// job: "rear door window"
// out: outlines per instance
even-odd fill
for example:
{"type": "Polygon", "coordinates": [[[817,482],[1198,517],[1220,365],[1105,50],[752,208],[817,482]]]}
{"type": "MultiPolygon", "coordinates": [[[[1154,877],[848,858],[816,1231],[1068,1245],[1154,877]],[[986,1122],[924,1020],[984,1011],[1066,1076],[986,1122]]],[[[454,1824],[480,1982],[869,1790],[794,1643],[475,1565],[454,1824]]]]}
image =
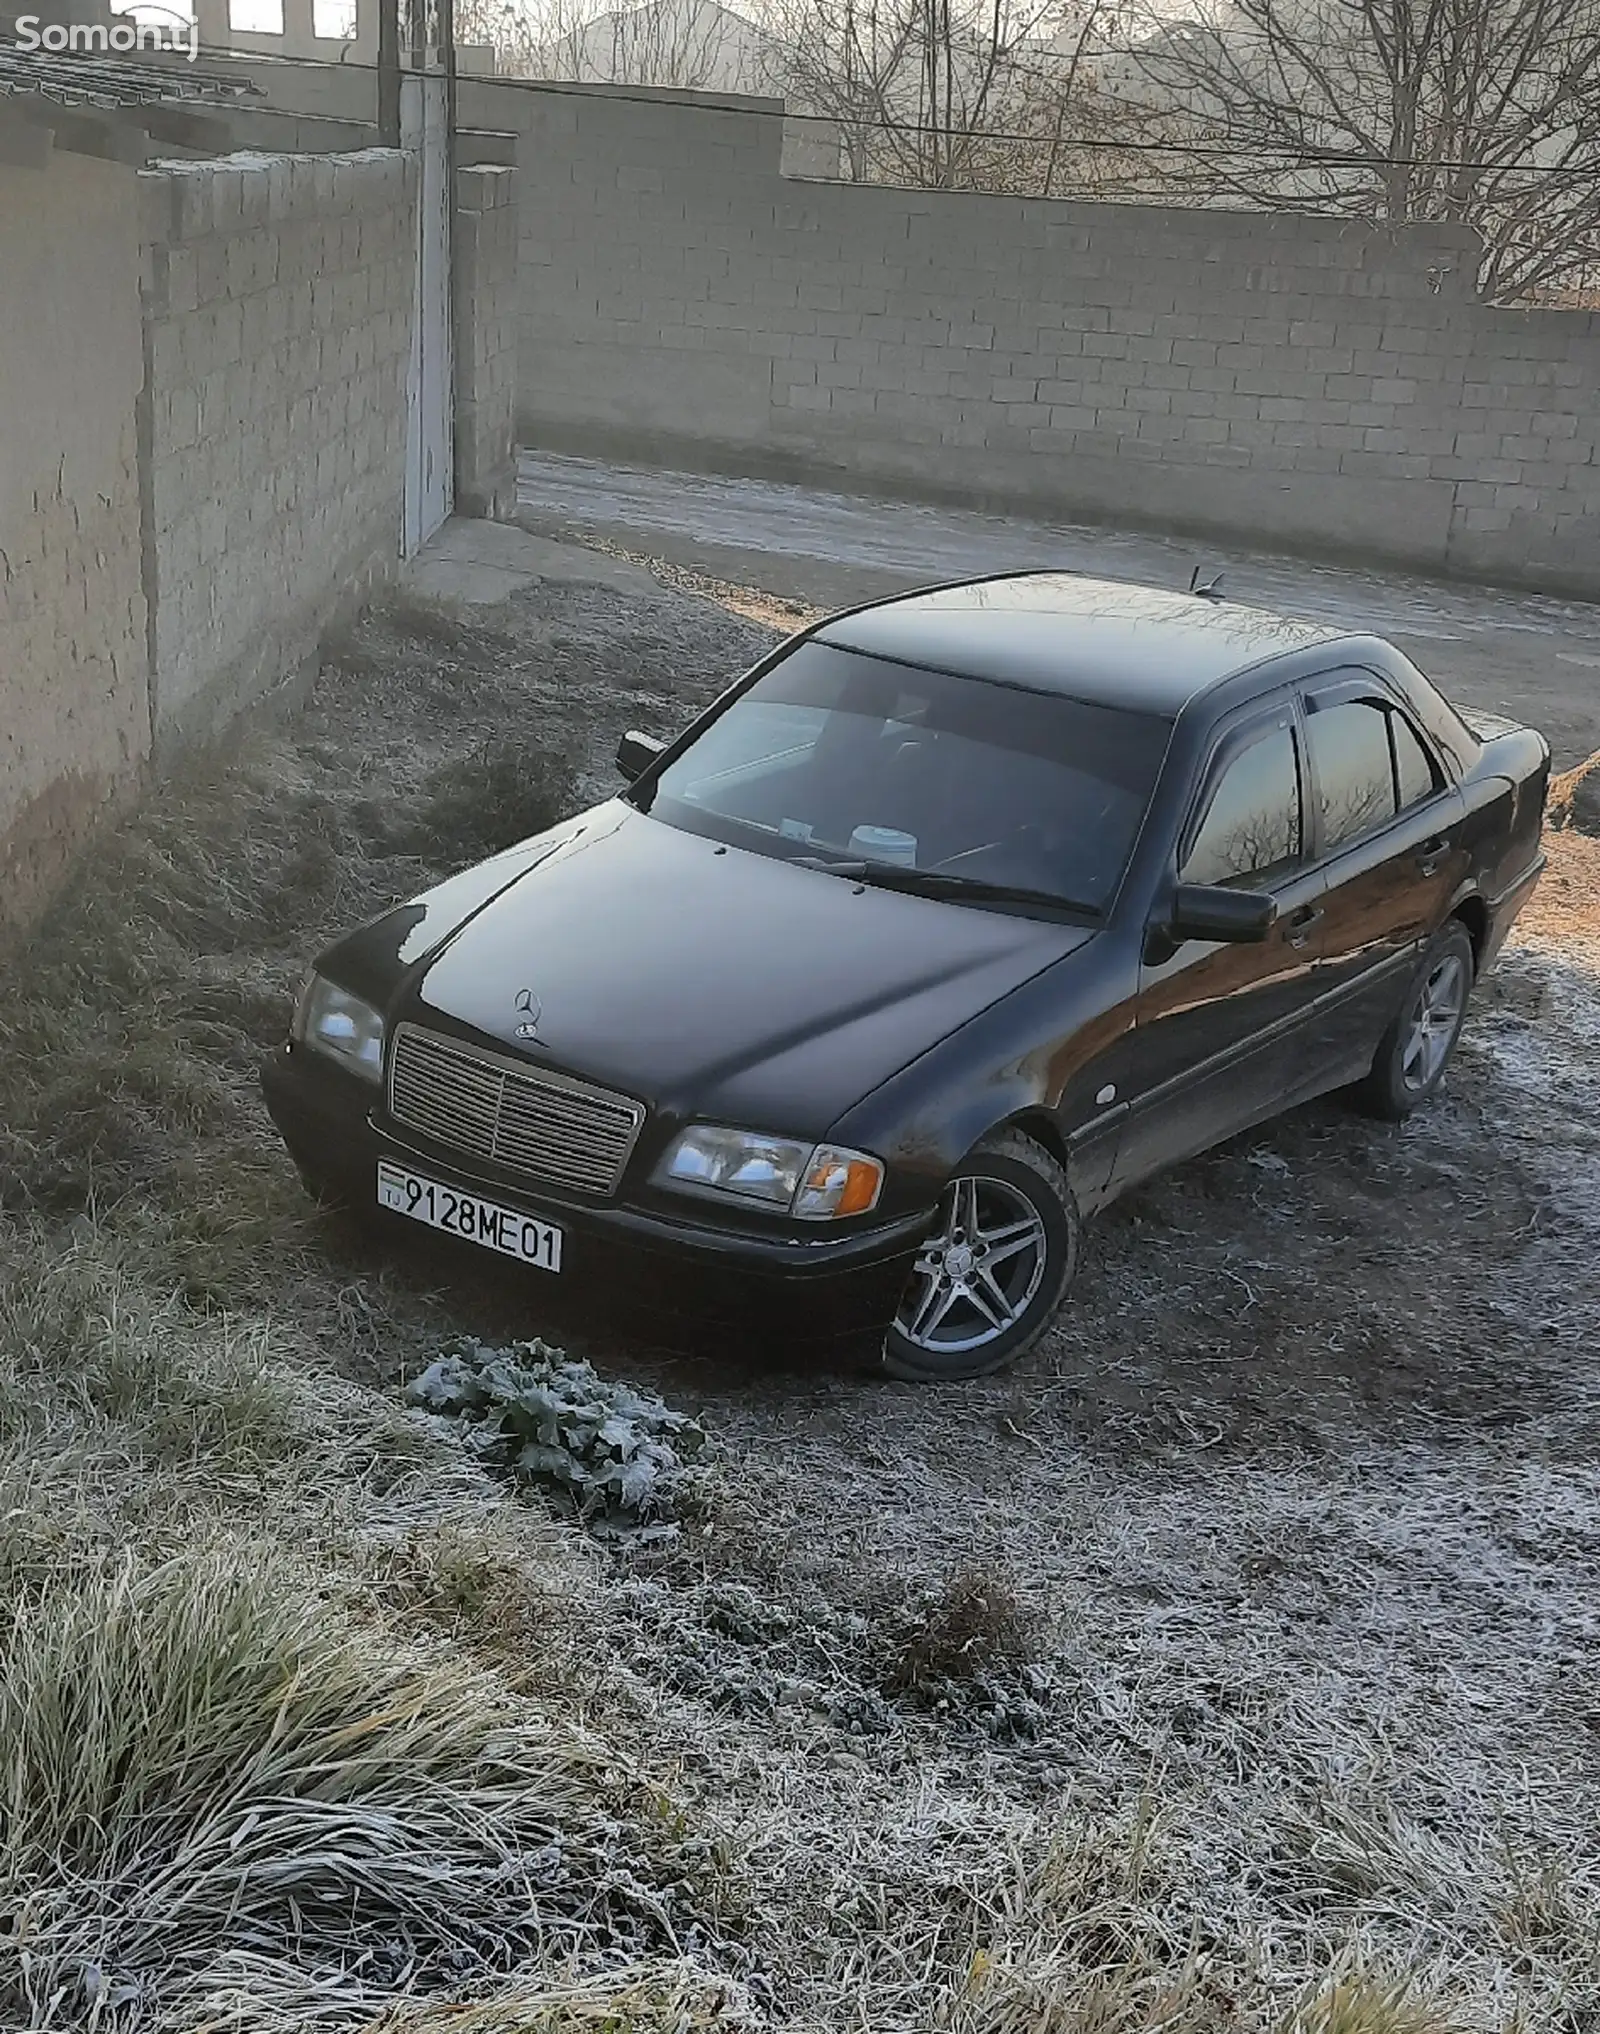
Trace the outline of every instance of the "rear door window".
{"type": "Polygon", "coordinates": [[[1306,721],[1308,748],[1315,783],[1322,853],[1330,853],[1386,824],[1397,813],[1396,770],[1391,744],[1389,711],[1374,702],[1350,700],[1309,711],[1306,721]]]}

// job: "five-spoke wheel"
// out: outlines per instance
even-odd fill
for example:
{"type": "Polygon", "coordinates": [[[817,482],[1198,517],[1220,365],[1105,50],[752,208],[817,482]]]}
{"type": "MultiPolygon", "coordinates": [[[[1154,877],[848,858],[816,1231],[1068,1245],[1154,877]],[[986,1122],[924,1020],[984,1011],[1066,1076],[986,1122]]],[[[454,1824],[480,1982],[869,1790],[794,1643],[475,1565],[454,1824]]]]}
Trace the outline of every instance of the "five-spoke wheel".
{"type": "Polygon", "coordinates": [[[1451,919],[1430,942],[1410,980],[1398,1010],[1378,1048],[1371,1070],[1355,1091],[1356,1099],[1370,1112],[1395,1121],[1404,1117],[1437,1090],[1461,1032],[1476,971],[1472,940],[1461,920],[1451,919]]]}
{"type": "Polygon", "coordinates": [[[917,1256],[885,1346],[885,1363],[897,1375],[919,1378],[956,1378],[980,1375],[1010,1361],[1044,1332],[1077,1265],[1078,1223],[1064,1171],[1049,1151],[1014,1129],[984,1141],[965,1159],[946,1187],[935,1224],[917,1256]]]}
{"type": "Polygon", "coordinates": [[[1401,1072],[1407,1091],[1422,1095],[1437,1081],[1458,1035],[1466,1006],[1469,982],[1468,964],[1452,949],[1440,955],[1427,974],[1413,1006],[1402,1057],[1401,1072]]]}
{"type": "Polygon", "coordinates": [[[954,1179],[946,1193],[938,1227],[922,1248],[896,1321],[907,1340],[921,1349],[940,1354],[970,1351],[1004,1333],[1022,1316],[1044,1276],[1048,1244],[1042,1217],[1024,1195],[1005,1181],[967,1174],[954,1179]]]}

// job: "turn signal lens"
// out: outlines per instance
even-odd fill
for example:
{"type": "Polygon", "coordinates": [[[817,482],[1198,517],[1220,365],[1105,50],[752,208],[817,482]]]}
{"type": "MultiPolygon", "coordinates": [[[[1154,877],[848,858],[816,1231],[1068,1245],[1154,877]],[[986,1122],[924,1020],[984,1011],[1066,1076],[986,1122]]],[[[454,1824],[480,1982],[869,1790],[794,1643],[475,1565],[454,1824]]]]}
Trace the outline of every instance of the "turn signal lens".
{"type": "Polygon", "coordinates": [[[867,1212],[875,1205],[882,1185],[883,1167],[878,1161],[859,1153],[828,1147],[817,1148],[794,1200],[793,1214],[810,1219],[843,1217],[867,1212]]]}

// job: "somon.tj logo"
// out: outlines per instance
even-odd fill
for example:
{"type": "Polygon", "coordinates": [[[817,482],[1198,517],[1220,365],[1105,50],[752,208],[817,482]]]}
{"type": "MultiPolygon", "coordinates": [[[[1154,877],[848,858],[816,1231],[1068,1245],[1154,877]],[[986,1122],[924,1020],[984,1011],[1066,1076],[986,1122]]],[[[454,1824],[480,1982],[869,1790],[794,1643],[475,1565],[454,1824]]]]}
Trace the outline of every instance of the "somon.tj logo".
{"type": "Polygon", "coordinates": [[[180,55],[193,64],[198,57],[198,22],[168,9],[149,5],[147,0],[139,19],[125,18],[113,24],[44,22],[35,14],[17,16],[14,26],[15,46],[25,53],[43,51],[48,54],[127,54],[143,51],[180,55]],[[145,18],[158,15],[164,19],[145,18]]]}

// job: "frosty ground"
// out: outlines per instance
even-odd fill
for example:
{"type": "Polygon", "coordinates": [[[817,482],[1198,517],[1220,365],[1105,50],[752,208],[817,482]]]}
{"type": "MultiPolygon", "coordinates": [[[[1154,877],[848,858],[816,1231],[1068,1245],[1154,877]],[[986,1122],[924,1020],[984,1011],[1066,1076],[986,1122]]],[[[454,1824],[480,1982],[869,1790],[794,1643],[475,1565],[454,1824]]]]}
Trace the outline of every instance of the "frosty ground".
{"type": "Polygon", "coordinates": [[[1600,2013],[1597,1390],[1600,1302],[1600,841],[1552,833],[1552,873],[1476,1009],[1444,1099],[1398,1130],[1319,1104],[1177,1171],[1098,1223],[1077,1294],[1043,1349],[1010,1375],[941,1391],[776,1364],[763,1348],[672,1355],[474,1253],[375,1235],[309,1209],[266,1122],[254,1080],[308,959],[336,930],[615,785],[609,759],[623,727],[667,733],[769,644],[797,610],[667,572],[629,584],[544,583],[472,615],[410,599],[338,644],[305,713],[251,730],[226,762],[169,787],[102,850],[0,988],[0,1573],[6,1670],[0,1681],[0,2024],[247,2028],[964,2030],[964,2034],[1419,2034],[1439,2028],[1579,2034],[1600,2013]],[[400,1389],[458,1332],[497,1341],[542,1334],[700,1417],[713,1449],[703,1503],[670,1544],[617,1550],[485,1473],[447,1429],[403,1410],[400,1389]]]}

